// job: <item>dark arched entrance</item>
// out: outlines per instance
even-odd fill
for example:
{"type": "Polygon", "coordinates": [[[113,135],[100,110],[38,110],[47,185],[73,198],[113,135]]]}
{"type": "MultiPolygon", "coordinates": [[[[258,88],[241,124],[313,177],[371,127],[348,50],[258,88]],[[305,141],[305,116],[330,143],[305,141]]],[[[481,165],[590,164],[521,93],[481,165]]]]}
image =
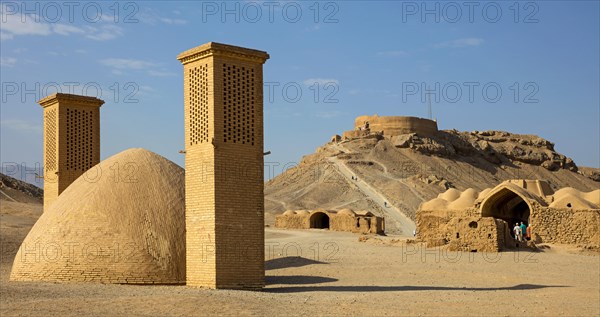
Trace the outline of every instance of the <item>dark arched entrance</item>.
{"type": "Polygon", "coordinates": [[[330,224],[329,223],[329,217],[326,213],[320,212],[316,212],[310,216],[310,228],[330,229],[329,228],[330,224]]]}
{"type": "Polygon", "coordinates": [[[518,222],[529,223],[530,207],[527,201],[518,194],[507,188],[503,188],[484,200],[481,208],[482,216],[498,218],[506,221],[511,225],[518,222]]]}

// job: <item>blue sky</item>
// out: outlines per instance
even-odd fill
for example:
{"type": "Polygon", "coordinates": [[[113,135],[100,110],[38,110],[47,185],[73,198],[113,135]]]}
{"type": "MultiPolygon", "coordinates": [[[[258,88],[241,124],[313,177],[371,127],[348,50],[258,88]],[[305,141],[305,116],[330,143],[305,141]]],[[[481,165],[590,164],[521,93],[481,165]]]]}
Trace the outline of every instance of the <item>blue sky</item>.
{"type": "Polygon", "coordinates": [[[183,84],[182,67],[176,57],[180,52],[210,41],[266,50],[271,56],[264,66],[265,92],[265,149],[273,152],[267,159],[276,175],[287,162],[296,162],[335,135],[352,128],[354,117],[366,114],[428,116],[424,88],[432,89],[431,99],[433,114],[441,128],[465,131],[490,129],[537,135],[555,142],[558,151],[574,159],[578,165],[600,167],[600,126],[599,3],[594,1],[482,2],[422,2],[402,1],[302,2],[224,1],[186,2],[167,1],[117,2],[3,2],[0,37],[2,95],[1,111],[1,160],[3,164],[15,162],[33,166],[42,160],[42,109],[35,101],[57,90],[97,96],[107,101],[101,108],[101,155],[103,159],[131,147],[142,147],[158,153],[183,166],[183,156],[177,152],[183,148],[183,84]]]}

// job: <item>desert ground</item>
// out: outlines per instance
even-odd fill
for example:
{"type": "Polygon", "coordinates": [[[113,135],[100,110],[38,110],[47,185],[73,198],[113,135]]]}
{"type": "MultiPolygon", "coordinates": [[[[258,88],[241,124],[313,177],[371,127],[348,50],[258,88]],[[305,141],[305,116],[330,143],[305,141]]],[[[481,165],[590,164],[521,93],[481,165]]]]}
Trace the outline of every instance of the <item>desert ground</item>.
{"type": "Polygon", "coordinates": [[[0,205],[1,259],[0,316],[25,315],[37,316],[104,315],[176,316],[199,315],[298,315],[423,316],[428,315],[469,316],[600,316],[600,257],[595,253],[585,252],[574,247],[544,244],[539,252],[467,253],[447,252],[441,249],[426,249],[416,243],[407,243],[404,238],[392,236],[362,236],[350,233],[321,230],[280,230],[266,227],[266,288],[261,292],[198,289],[179,285],[115,285],[76,283],[65,284],[8,281],[16,249],[42,211],[41,205],[1,200],[0,205]]]}

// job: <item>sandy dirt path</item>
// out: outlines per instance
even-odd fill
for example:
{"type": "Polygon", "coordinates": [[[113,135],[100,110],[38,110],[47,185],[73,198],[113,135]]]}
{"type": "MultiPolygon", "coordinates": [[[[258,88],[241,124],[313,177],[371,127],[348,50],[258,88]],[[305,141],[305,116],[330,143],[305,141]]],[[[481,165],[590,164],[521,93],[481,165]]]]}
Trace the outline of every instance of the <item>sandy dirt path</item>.
{"type": "Polygon", "coordinates": [[[345,177],[347,181],[352,182],[356,185],[359,190],[374,202],[385,212],[384,216],[388,222],[390,218],[394,220],[396,227],[400,230],[402,235],[408,237],[413,235],[413,232],[416,228],[415,223],[403,213],[400,209],[389,203],[387,198],[381,194],[375,189],[362,179],[356,180],[352,180],[354,173],[347,167],[345,163],[341,161],[336,157],[329,157],[328,161],[332,163],[340,173],[345,177]]]}

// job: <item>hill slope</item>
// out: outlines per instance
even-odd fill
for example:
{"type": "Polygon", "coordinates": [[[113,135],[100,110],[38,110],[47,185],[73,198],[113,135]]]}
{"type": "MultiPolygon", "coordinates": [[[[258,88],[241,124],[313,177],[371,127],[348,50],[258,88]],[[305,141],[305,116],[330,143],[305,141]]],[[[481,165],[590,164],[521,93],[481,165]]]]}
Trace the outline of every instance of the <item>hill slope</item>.
{"type": "Polygon", "coordinates": [[[338,142],[330,142],[317,149],[316,153],[305,156],[297,166],[267,182],[265,188],[266,224],[273,224],[275,215],[289,209],[308,209],[323,208],[327,209],[350,208],[357,210],[366,209],[386,217],[386,232],[407,234],[407,222],[402,219],[408,217],[414,221],[416,211],[422,202],[432,199],[449,188],[482,190],[494,186],[507,179],[546,179],[555,190],[567,186],[588,192],[599,188],[598,169],[586,168],[580,171],[573,160],[554,151],[554,144],[538,136],[513,134],[501,131],[468,132],[448,131],[438,131],[433,137],[422,137],[412,133],[389,138],[374,134],[365,137],[338,142]]]}
{"type": "Polygon", "coordinates": [[[31,184],[24,182],[4,174],[0,173],[0,200],[6,200],[14,202],[31,203],[43,203],[43,190],[40,188],[31,184]]]}

